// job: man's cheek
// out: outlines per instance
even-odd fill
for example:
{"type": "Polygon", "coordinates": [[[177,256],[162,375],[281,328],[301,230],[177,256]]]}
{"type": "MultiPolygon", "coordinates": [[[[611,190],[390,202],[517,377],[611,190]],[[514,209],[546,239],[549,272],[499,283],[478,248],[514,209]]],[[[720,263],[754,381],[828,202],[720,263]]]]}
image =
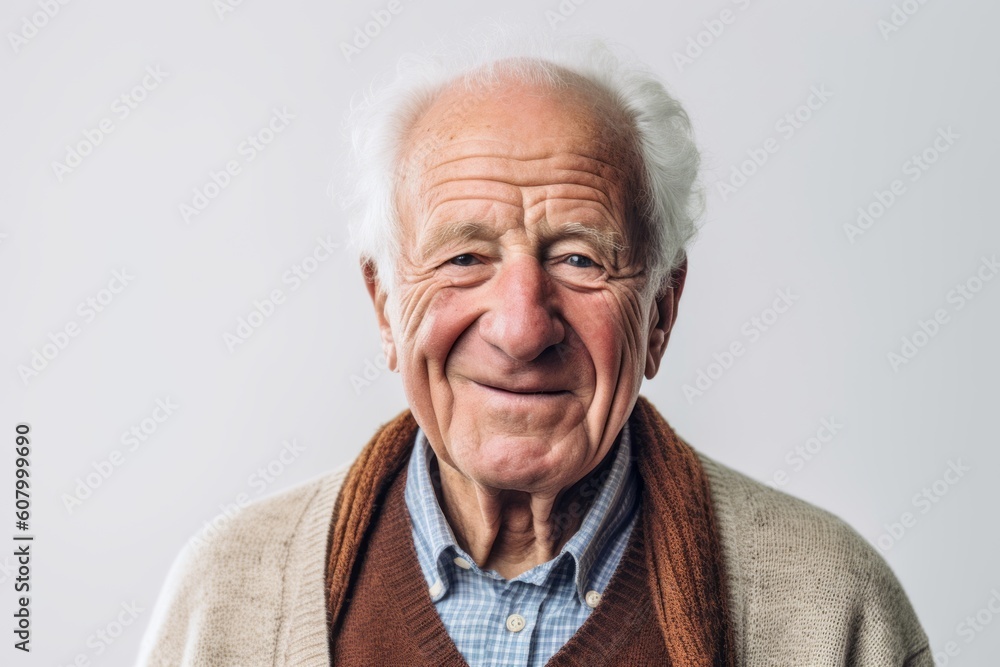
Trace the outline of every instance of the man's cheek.
{"type": "Polygon", "coordinates": [[[435,313],[440,310],[434,296],[433,290],[425,285],[419,285],[407,291],[400,299],[398,328],[402,332],[403,344],[408,348],[421,347],[430,337],[427,332],[435,327],[435,313]]]}
{"type": "Polygon", "coordinates": [[[641,326],[642,312],[640,301],[632,291],[617,283],[613,283],[598,294],[590,303],[582,306],[602,326],[612,330],[623,336],[627,335],[641,326]]]}

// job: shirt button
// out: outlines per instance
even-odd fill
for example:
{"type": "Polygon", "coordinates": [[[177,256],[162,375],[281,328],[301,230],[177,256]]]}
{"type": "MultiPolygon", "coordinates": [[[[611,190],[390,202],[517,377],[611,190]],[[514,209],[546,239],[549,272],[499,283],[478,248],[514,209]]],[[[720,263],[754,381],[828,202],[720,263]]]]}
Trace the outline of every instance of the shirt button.
{"type": "Polygon", "coordinates": [[[596,608],[600,602],[602,598],[601,594],[596,591],[592,590],[586,593],[585,598],[587,605],[592,608],[596,608]]]}
{"type": "Polygon", "coordinates": [[[442,592],[444,587],[441,581],[437,580],[429,589],[429,593],[432,598],[438,597],[442,592]]]}
{"type": "Polygon", "coordinates": [[[455,557],[453,563],[459,567],[467,570],[471,568],[471,564],[465,559],[461,557],[455,557]]]}
{"type": "Polygon", "coordinates": [[[524,617],[518,614],[512,614],[506,618],[506,628],[512,632],[519,632],[525,627],[526,623],[524,617]]]}

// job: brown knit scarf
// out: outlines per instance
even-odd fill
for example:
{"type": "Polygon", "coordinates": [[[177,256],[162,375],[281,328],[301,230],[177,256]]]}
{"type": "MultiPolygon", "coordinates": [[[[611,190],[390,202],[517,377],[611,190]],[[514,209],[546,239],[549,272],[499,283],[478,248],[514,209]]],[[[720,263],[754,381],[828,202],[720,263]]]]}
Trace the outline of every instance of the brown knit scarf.
{"type": "MultiPolygon", "coordinates": [[[[727,616],[723,567],[707,480],[695,451],[678,437],[649,401],[640,395],[630,417],[630,434],[642,484],[641,518],[645,535],[647,575],[663,638],[672,665],[679,667],[732,667],[734,659],[733,642],[727,616]]],[[[407,463],[418,425],[408,409],[381,427],[352,465],[337,499],[328,549],[330,555],[326,576],[327,606],[333,642],[342,617],[345,598],[365,538],[392,479],[407,463]]]]}

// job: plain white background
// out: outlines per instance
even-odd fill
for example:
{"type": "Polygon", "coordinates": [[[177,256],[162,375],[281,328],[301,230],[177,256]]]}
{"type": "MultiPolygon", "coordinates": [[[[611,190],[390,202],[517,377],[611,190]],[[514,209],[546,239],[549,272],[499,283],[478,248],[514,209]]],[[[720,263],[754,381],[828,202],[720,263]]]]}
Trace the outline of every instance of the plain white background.
{"type": "MultiPolygon", "coordinates": [[[[3,13],[0,260],[3,314],[0,383],[4,454],[0,459],[0,512],[13,530],[14,425],[32,425],[32,654],[16,652],[9,632],[0,653],[3,664],[130,664],[168,567],[186,539],[238,498],[272,494],[349,461],[379,425],[405,407],[398,376],[379,369],[375,320],[356,265],[346,250],[343,213],[326,191],[341,152],[340,121],[351,97],[405,52],[439,39],[454,39],[489,16],[536,25],[545,30],[594,32],[626,45],[660,74],[689,110],[703,152],[709,204],[663,369],[642,391],[694,447],[762,481],[784,480],[783,489],[839,514],[881,550],[908,592],[937,652],[955,641],[948,665],[989,665],[1000,651],[1000,620],[985,608],[1000,604],[996,424],[1000,283],[982,263],[1000,252],[996,219],[999,7],[970,0],[904,3],[913,14],[896,14],[890,0],[651,3],[600,0],[457,6],[441,0],[399,0],[401,10],[349,60],[342,50],[386,3],[246,0],[235,7],[216,2],[133,3],[117,0],[71,2],[46,19],[38,2],[15,0],[3,13]],[[275,288],[286,298],[239,346],[224,339],[275,288]],[[231,159],[241,170],[189,221],[180,213],[231,159]],[[314,252],[319,238],[342,245],[296,288],[282,277],[314,252]],[[897,179],[905,189],[860,235],[845,229],[897,179]],[[275,111],[294,116],[251,161],[244,141],[267,126],[275,111]],[[113,129],[68,172],[56,166],[107,118],[113,129]],[[795,296],[785,314],[768,313],[780,289],[795,296]],[[931,337],[917,334],[939,308],[947,319],[931,337]],[[124,602],[142,609],[130,626],[116,627],[124,602]],[[161,424],[152,420],[158,399],[178,406],[161,424]],[[80,328],[61,348],[45,345],[74,323],[80,328]],[[833,439],[816,440],[824,419],[839,424],[833,439]],[[904,354],[904,336],[914,344],[905,363],[890,363],[889,353],[904,354]],[[742,164],[771,140],[764,165],[742,164]],[[744,343],[744,354],[721,366],[733,341],[744,343]],[[934,138],[951,129],[946,152],[935,153],[934,138]],[[134,427],[147,432],[131,447],[121,437],[134,427]],[[905,163],[928,150],[926,170],[905,163]],[[111,278],[123,269],[131,277],[123,287],[111,278]],[[814,87],[827,93],[803,109],[814,87]],[[950,464],[966,472],[942,482],[950,464]],[[120,96],[135,103],[125,118],[120,96]],[[725,196],[718,183],[741,184],[725,196]],[[118,635],[109,646],[97,631],[118,635]]],[[[13,546],[0,555],[0,609],[9,626],[15,603],[13,546]]]]}

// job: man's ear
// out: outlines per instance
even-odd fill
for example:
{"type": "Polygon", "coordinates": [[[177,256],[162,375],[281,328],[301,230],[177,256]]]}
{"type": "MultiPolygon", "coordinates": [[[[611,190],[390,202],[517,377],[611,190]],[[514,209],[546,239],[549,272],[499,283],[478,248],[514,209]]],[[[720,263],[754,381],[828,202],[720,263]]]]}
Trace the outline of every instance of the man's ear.
{"type": "Polygon", "coordinates": [[[388,369],[392,372],[397,372],[396,348],[387,311],[387,294],[382,287],[373,263],[369,260],[361,259],[361,267],[367,290],[375,308],[382,345],[388,369]]]}
{"type": "Polygon", "coordinates": [[[687,260],[686,255],[683,260],[670,274],[667,288],[655,298],[652,307],[650,330],[644,375],[648,379],[652,379],[656,374],[666,349],[670,334],[677,316],[679,302],[686,278],[687,268],[687,260]]]}

